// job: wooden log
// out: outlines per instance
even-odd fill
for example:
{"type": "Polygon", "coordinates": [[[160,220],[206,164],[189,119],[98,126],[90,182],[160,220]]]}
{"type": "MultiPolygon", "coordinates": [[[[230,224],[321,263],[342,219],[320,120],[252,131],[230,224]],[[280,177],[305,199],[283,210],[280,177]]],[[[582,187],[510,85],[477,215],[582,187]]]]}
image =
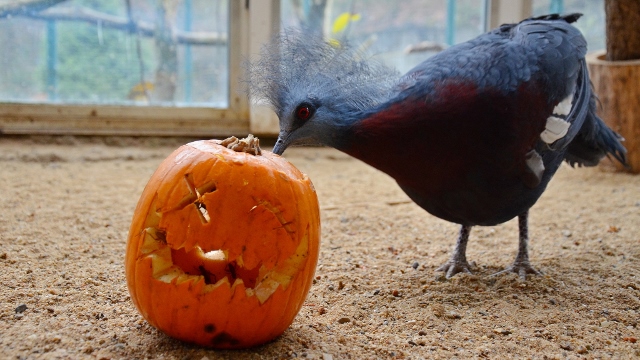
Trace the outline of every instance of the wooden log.
{"type": "Polygon", "coordinates": [[[601,106],[598,107],[598,114],[611,128],[625,138],[624,145],[627,149],[627,157],[630,168],[625,168],[616,162],[612,165],[612,161],[606,159],[600,164],[605,168],[615,167],[618,171],[626,171],[634,173],[640,173],[640,60],[616,61],[607,61],[605,52],[597,52],[587,56],[587,62],[592,82],[601,106]]]}

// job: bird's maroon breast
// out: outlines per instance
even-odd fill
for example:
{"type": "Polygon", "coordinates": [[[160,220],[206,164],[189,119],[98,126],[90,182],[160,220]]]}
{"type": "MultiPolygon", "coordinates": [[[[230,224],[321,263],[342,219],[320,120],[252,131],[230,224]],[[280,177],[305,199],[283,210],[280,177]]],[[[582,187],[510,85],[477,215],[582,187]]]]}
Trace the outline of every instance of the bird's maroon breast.
{"type": "Polygon", "coordinates": [[[508,207],[509,197],[520,196],[526,189],[522,183],[525,154],[532,149],[544,128],[545,120],[551,110],[544,97],[524,86],[518,93],[505,94],[495,91],[480,90],[473,86],[450,83],[443,86],[431,95],[416,96],[412,95],[357,123],[352,130],[348,144],[344,151],[390,175],[409,193],[408,189],[425,204],[420,205],[435,215],[451,221],[461,222],[460,218],[479,219],[489,215],[475,214],[489,206],[497,209],[508,207]]]}

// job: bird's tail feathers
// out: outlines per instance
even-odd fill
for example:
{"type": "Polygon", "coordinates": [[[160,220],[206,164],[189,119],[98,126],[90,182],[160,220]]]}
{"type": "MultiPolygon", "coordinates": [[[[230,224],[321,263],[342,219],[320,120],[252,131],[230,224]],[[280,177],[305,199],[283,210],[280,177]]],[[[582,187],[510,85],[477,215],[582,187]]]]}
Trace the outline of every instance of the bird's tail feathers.
{"type": "Polygon", "coordinates": [[[590,101],[588,112],[582,127],[571,143],[568,145],[565,160],[572,166],[596,166],[604,156],[612,157],[623,165],[628,166],[626,159],[626,150],[622,143],[624,140],[620,135],[608,127],[600,117],[596,113],[596,97],[592,94],[590,101]]]}
{"type": "Polygon", "coordinates": [[[580,133],[569,145],[564,159],[573,167],[578,166],[596,166],[604,156],[612,157],[622,164],[626,166],[626,150],[620,142],[624,140],[616,133],[607,127],[605,125],[600,132],[592,140],[580,133]]]}

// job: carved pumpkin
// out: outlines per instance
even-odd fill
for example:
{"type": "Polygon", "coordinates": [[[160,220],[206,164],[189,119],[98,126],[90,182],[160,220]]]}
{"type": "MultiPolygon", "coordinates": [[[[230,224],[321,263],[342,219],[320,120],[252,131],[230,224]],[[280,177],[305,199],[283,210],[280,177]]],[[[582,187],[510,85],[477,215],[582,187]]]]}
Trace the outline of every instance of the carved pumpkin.
{"type": "Polygon", "coordinates": [[[318,257],[320,230],[317,196],[310,180],[285,159],[269,152],[260,153],[256,138],[239,141],[234,138],[229,141],[196,141],[180,147],[164,160],[149,181],[140,198],[131,225],[125,260],[127,283],[134,304],[149,323],[172,337],[185,341],[216,348],[237,348],[254,346],[274,339],[290,325],[303,304],[312,282],[318,257]],[[238,152],[225,146],[251,152],[238,152]]]}

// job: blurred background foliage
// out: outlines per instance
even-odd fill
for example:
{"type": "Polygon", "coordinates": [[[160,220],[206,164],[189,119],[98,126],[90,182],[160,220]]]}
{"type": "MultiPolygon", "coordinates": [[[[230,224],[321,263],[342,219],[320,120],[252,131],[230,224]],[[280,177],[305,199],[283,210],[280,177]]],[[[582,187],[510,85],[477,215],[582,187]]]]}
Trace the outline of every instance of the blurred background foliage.
{"type": "MultiPolygon", "coordinates": [[[[129,104],[149,102],[141,88],[144,82],[152,92],[157,69],[163,60],[159,55],[157,39],[153,34],[140,35],[135,31],[107,26],[98,20],[90,21],[86,18],[111,18],[125,22],[129,20],[126,0],[69,0],[40,12],[9,16],[0,19],[0,101],[129,104]]],[[[228,53],[226,45],[205,45],[173,42],[170,46],[177,56],[179,65],[174,74],[175,89],[169,102],[175,105],[186,104],[225,107],[228,100],[228,53]]],[[[174,13],[168,15],[172,21],[168,26],[184,31],[188,21],[191,30],[195,32],[226,35],[228,24],[228,1],[224,0],[131,0],[131,20],[158,27],[158,8],[173,2],[174,13]],[[190,8],[187,14],[187,2],[190,8]]],[[[0,0],[0,7],[11,2],[0,0]]]]}

